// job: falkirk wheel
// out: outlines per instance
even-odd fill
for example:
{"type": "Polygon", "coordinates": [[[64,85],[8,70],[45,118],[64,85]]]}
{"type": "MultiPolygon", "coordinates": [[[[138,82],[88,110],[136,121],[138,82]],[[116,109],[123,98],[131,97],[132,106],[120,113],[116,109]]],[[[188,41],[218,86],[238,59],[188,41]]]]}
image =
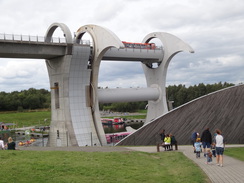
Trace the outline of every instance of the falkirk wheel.
{"type": "Polygon", "coordinates": [[[54,23],[47,29],[45,42],[51,42],[53,34],[58,27],[63,31],[66,41],[66,52],[63,56],[45,60],[49,76],[51,91],[51,121],[48,141],[47,146],[91,146],[95,145],[99,146],[103,146],[107,144],[99,110],[99,102],[119,102],[142,101],[148,101],[148,107],[147,116],[145,124],[163,114],[168,112],[165,87],[167,70],[170,60],[178,53],[183,51],[194,52],[190,46],[175,36],[164,32],[154,32],[147,35],[142,41],[141,45],[145,45],[155,38],[159,39],[163,45],[163,49],[156,48],[132,48],[128,47],[111,31],[103,27],[96,25],[85,25],[79,28],[73,37],[68,27],[62,23],[54,23]],[[122,89],[118,88],[114,89],[98,90],[98,77],[101,60],[137,61],[141,63],[144,71],[147,85],[147,88],[134,88],[122,89]],[[87,32],[91,37],[93,42],[92,46],[83,42],[82,37],[87,32]],[[156,68],[151,67],[153,63],[157,63],[158,67],[156,68]]]}

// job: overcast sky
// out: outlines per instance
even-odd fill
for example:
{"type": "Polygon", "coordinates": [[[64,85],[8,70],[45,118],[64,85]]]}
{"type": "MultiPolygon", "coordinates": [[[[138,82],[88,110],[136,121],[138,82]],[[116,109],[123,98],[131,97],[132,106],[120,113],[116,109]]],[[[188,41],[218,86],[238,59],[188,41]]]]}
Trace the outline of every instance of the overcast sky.
{"type": "MultiPolygon", "coordinates": [[[[182,84],[188,86],[201,83],[212,84],[217,82],[244,83],[244,0],[173,0],[169,1],[163,0],[71,0],[21,0],[0,0],[0,33],[44,36],[49,26],[55,22],[60,22],[65,24],[70,28],[71,32],[75,32],[79,27],[89,24],[96,24],[107,28],[114,32],[122,41],[141,42],[146,35],[152,32],[168,32],[178,37],[190,45],[195,50],[194,54],[183,52],[176,55],[171,61],[168,68],[167,77],[167,85],[182,84]]],[[[44,60],[12,59],[0,58],[0,91],[5,91],[7,92],[24,90],[32,87],[38,89],[42,88],[49,89],[49,81],[46,66],[44,60]]],[[[117,87],[146,87],[145,77],[140,63],[126,62],[106,62],[101,63],[99,79],[99,86],[112,88],[117,87]]]]}

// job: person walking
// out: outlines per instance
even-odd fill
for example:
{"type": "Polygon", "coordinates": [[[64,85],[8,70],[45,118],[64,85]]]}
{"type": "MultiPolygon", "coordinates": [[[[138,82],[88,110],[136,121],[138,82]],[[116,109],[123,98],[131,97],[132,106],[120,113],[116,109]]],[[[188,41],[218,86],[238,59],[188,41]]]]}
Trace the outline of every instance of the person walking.
{"type": "Polygon", "coordinates": [[[194,154],[196,151],[194,145],[196,141],[197,137],[197,133],[194,129],[194,131],[191,135],[191,139],[190,137],[191,143],[193,146],[194,154]]]}
{"type": "Polygon", "coordinates": [[[195,149],[196,153],[196,158],[200,158],[201,148],[201,144],[200,140],[201,142],[200,138],[197,138],[196,142],[194,144],[195,149]]]}
{"type": "Polygon", "coordinates": [[[216,145],[214,141],[211,145],[211,148],[212,154],[215,158],[216,156],[216,145]]]}
{"type": "Polygon", "coordinates": [[[0,149],[4,150],[5,146],[4,147],[4,142],[0,136],[0,149]]]}
{"type": "Polygon", "coordinates": [[[223,167],[223,156],[225,144],[224,143],[224,137],[220,134],[222,134],[220,130],[218,128],[216,131],[217,134],[215,138],[216,144],[216,161],[217,165],[223,167]]]}
{"type": "Polygon", "coordinates": [[[206,160],[207,158],[206,164],[210,164],[212,161],[212,154],[210,150],[211,149],[207,149],[206,158],[207,156],[206,160]]]}
{"type": "Polygon", "coordinates": [[[203,132],[201,136],[201,140],[203,148],[204,156],[205,158],[206,156],[206,148],[210,149],[210,148],[212,141],[212,136],[209,130],[209,128],[206,128],[203,132]]]}

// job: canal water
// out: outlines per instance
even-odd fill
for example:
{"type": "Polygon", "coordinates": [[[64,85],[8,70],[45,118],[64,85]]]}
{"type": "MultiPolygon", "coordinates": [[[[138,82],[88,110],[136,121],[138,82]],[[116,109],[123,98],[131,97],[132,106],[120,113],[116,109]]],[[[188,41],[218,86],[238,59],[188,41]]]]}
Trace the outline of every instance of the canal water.
{"type": "MultiPolygon", "coordinates": [[[[4,132],[4,133],[0,131],[0,136],[6,145],[7,141],[8,143],[8,138],[11,137],[12,137],[16,144],[17,149],[19,145],[19,142],[26,142],[27,140],[29,141],[33,138],[36,140],[30,144],[27,145],[30,146],[35,146],[44,147],[47,145],[48,137],[32,137],[30,135],[19,135],[14,132],[15,131],[4,132]]],[[[112,125],[104,125],[103,123],[103,127],[106,135],[106,133],[110,133],[125,132],[126,130],[126,124],[112,125]]],[[[137,129],[141,127],[143,125],[139,124],[134,124],[136,125],[130,125],[133,129],[137,129]]]]}
{"type": "MultiPolygon", "coordinates": [[[[107,133],[113,133],[122,132],[126,132],[126,126],[128,126],[124,123],[125,124],[117,124],[119,125],[111,124],[113,125],[109,124],[103,124],[104,132],[107,133]]],[[[136,129],[134,130],[141,128],[139,127],[143,126],[143,123],[139,123],[137,124],[133,124],[129,125],[131,128],[136,129]]]]}
{"type": "Polygon", "coordinates": [[[11,131],[7,132],[3,132],[5,133],[1,132],[0,135],[0,136],[4,142],[5,145],[8,141],[8,138],[11,137],[12,137],[16,144],[16,147],[18,147],[20,142],[24,142],[29,141],[33,138],[35,140],[30,144],[27,145],[30,146],[46,146],[48,139],[46,136],[45,138],[39,137],[40,138],[35,137],[35,138],[30,136],[31,135],[19,135],[14,132],[14,131],[11,131]]]}

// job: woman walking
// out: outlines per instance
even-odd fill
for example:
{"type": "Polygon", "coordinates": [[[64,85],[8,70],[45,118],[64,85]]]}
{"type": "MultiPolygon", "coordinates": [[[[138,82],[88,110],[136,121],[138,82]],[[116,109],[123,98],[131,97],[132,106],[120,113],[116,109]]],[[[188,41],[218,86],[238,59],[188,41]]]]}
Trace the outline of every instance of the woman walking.
{"type": "Polygon", "coordinates": [[[221,136],[221,132],[218,128],[216,131],[217,134],[215,138],[216,144],[216,152],[217,156],[216,157],[217,165],[223,167],[223,156],[225,143],[224,145],[224,139],[222,135],[221,136]]]}

